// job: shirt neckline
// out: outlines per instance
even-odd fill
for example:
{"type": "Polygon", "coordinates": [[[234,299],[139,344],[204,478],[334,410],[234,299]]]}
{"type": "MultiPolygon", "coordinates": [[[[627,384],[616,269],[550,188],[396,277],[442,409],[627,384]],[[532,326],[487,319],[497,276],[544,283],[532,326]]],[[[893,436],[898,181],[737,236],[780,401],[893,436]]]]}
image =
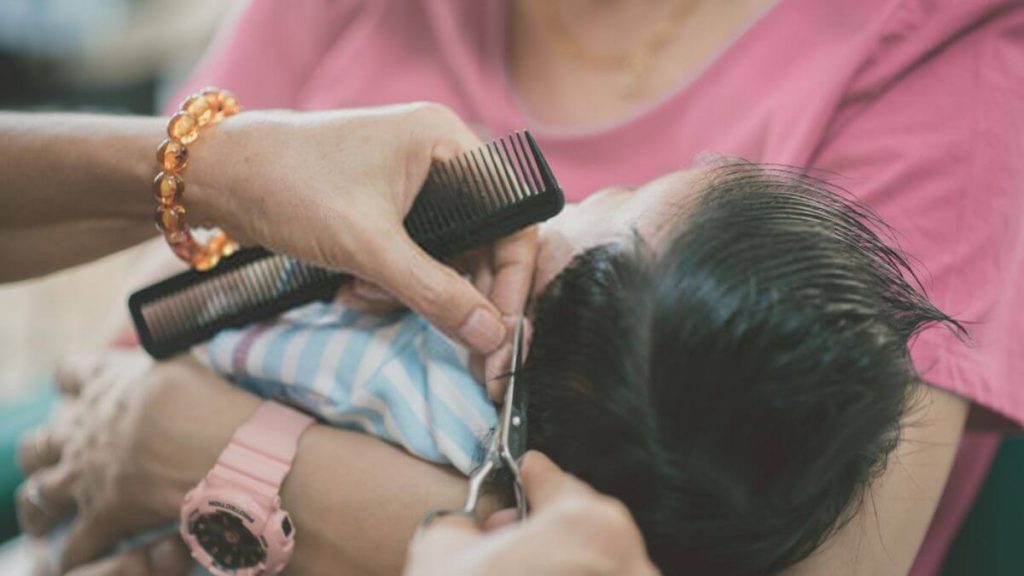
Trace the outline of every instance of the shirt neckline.
{"type": "Polygon", "coordinates": [[[526,126],[534,135],[550,139],[562,139],[567,140],[593,138],[614,132],[656,113],[691,91],[708,72],[716,67],[728,55],[747,43],[752,31],[758,27],[787,0],[776,0],[764,8],[736,31],[730,39],[678,83],[675,87],[659,97],[642,105],[632,112],[619,118],[582,126],[555,126],[538,121],[531,115],[513,82],[508,67],[508,25],[511,7],[509,0],[501,0],[490,14],[488,26],[491,33],[486,36],[493,39],[488,51],[494,55],[497,74],[493,75],[503,108],[502,119],[513,125],[526,126]]]}

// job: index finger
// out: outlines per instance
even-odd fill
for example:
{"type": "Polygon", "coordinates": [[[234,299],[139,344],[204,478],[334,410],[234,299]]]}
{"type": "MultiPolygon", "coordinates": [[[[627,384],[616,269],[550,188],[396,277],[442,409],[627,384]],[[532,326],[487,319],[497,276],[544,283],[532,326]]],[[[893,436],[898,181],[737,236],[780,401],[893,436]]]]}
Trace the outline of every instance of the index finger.
{"type": "Polygon", "coordinates": [[[538,226],[534,225],[497,241],[493,248],[493,282],[489,297],[504,316],[518,316],[522,314],[532,285],[538,246],[538,226]]]}
{"type": "MultiPolygon", "coordinates": [[[[500,311],[507,324],[513,327],[515,322],[523,313],[532,287],[538,248],[539,226],[533,225],[499,241],[493,246],[492,278],[489,298],[500,311]]],[[[504,381],[495,379],[500,375],[507,373],[512,344],[510,340],[515,331],[511,329],[506,329],[506,340],[501,347],[487,355],[484,361],[484,379],[490,395],[495,401],[503,395],[504,381]]]]}

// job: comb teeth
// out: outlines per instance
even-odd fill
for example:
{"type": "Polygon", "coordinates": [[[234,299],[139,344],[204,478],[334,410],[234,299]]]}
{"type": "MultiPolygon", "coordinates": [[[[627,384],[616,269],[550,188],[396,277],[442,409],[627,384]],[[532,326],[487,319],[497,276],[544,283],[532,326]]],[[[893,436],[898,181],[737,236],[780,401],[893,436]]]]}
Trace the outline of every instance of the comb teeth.
{"type": "MultiPolygon", "coordinates": [[[[449,256],[482,244],[481,235],[489,236],[488,242],[498,238],[484,229],[488,226],[498,226],[506,235],[512,231],[503,226],[496,215],[504,216],[505,208],[537,200],[541,212],[554,211],[546,217],[559,212],[564,202],[557,184],[536,143],[528,132],[517,132],[433,167],[405,222],[411,237],[427,251],[436,257],[449,256]]],[[[528,224],[515,220],[521,228],[528,224]]]]}
{"type": "MultiPolygon", "coordinates": [[[[564,204],[564,197],[537,144],[528,132],[518,132],[432,167],[404,223],[411,238],[431,255],[443,259],[483,245],[558,214],[564,204]]],[[[167,357],[207,340],[221,330],[263,320],[302,304],[331,297],[347,276],[268,252],[260,247],[241,251],[206,273],[188,271],[136,292],[129,298],[129,306],[142,346],[157,359],[167,357]]]]}
{"type": "Polygon", "coordinates": [[[330,272],[284,256],[267,254],[267,256],[225,273],[178,289],[152,299],[139,309],[153,340],[170,341],[180,338],[188,332],[216,327],[223,319],[235,316],[254,306],[266,306],[284,295],[320,284],[332,276],[330,272]]]}

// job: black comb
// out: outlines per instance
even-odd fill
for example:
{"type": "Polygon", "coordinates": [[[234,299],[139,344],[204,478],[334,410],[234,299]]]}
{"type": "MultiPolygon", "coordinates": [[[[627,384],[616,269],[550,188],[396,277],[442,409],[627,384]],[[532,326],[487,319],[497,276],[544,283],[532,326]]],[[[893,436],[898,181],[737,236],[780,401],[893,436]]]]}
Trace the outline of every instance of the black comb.
{"type": "MultiPolygon", "coordinates": [[[[434,165],[403,224],[413,240],[435,258],[444,259],[492,242],[511,233],[554,216],[564,207],[564,196],[532,135],[524,131],[499,139],[446,162],[434,165]]],[[[133,293],[129,299],[129,307],[142,347],[156,359],[169,357],[207,340],[221,330],[271,318],[294,307],[317,300],[328,300],[350,276],[324,269],[258,248],[243,249],[208,272],[187,271],[133,293]]]]}

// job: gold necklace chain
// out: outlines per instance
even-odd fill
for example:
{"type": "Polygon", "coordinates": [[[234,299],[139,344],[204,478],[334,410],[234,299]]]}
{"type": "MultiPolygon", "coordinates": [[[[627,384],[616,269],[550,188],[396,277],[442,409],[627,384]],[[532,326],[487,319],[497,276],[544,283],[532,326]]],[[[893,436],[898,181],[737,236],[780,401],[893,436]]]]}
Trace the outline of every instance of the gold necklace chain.
{"type": "Polygon", "coordinates": [[[547,24],[554,32],[557,43],[562,50],[574,58],[594,68],[616,71],[623,71],[625,75],[625,94],[631,96],[639,95],[641,87],[649,72],[655,58],[662,52],[672,39],[672,35],[691,15],[697,4],[697,1],[676,1],[664,18],[661,18],[643,41],[633,49],[617,54],[603,54],[594,52],[582,44],[572,33],[562,16],[557,0],[536,0],[536,4],[540,6],[547,24]]]}

